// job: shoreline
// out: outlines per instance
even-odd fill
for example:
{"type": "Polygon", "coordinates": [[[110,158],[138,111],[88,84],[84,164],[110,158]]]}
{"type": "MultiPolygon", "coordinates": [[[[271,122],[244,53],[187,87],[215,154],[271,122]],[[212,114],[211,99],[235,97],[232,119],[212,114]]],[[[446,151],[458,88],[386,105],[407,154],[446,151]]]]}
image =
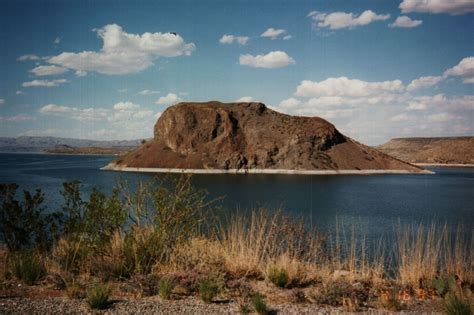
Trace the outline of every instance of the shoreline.
{"type": "Polygon", "coordinates": [[[474,167],[474,164],[454,164],[434,163],[410,163],[417,166],[421,166],[442,167],[463,167],[467,168],[474,167]]]}
{"type": "Polygon", "coordinates": [[[389,169],[381,170],[301,170],[279,169],[230,169],[226,170],[222,169],[190,169],[168,168],[152,168],[130,167],[120,167],[108,164],[107,166],[100,168],[100,170],[109,171],[135,172],[150,173],[164,173],[187,174],[273,174],[296,175],[364,175],[387,174],[435,174],[435,172],[428,170],[423,170],[419,172],[415,172],[404,170],[393,170],[389,169]]]}

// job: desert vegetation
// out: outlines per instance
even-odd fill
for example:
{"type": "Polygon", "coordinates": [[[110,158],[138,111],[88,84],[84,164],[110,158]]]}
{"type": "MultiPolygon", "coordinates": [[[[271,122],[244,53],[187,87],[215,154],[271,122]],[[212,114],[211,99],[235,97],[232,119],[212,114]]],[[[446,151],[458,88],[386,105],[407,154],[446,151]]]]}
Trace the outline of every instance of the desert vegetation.
{"type": "Polygon", "coordinates": [[[81,299],[93,309],[111,308],[111,297],[139,298],[154,295],[166,300],[194,296],[206,303],[235,303],[237,312],[267,314],[273,305],[283,303],[310,303],[354,311],[373,308],[392,310],[412,309],[428,303],[430,308],[452,314],[468,314],[472,311],[474,278],[472,238],[460,231],[453,237],[446,226],[397,226],[392,251],[370,250],[363,236],[354,230],[347,233],[337,228],[335,235],[325,235],[306,225],[303,220],[287,217],[279,210],[256,209],[247,215],[235,215],[224,220],[218,214],[216,205],[205,192],[194,189],[189,176],[140,183],[134,188],[122,181],[107,195],[95,188],[84,198],[80,182],[64,183],[61,192],[64,202],[58,211],[43,208],[44,197],[40,189],[32,193],[26,191],[19,198],[16,184],[0,184],[0,232],[3,246],[0,255],[0,295],[6,297],[25,293],[28,287],[44,288],[72,299],[81,299]]]}

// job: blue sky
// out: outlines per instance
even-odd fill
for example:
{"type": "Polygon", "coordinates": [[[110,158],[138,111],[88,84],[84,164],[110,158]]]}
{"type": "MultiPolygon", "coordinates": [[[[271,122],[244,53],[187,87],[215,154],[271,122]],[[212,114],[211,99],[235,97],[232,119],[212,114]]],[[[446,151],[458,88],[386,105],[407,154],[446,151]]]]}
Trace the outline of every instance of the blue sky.
{"type": "Polygon", "coordinates": [[[17,1],[0,0],[0,38],[2,43],[0,62],[0,136],[43,135],[99,139],[130,139],[151,137],[153,125],[163,110],[179,100],[199,101],[216,100],[228,102],[241,99],[261,101],[278,111],[299,115],[320,116],[332,122],[344,133],[367,144],[380,144],[393,137],[473,135],[474,84],[474,2],[468,0],[326,1],[17,1]]]}

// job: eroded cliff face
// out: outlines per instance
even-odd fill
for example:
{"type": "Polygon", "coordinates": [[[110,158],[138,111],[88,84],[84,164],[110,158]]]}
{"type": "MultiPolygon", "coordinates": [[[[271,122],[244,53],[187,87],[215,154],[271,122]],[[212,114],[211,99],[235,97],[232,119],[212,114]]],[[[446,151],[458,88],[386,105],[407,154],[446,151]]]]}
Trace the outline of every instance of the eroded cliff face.
{"type": "Polygon", "coordinates": [[[116,166],[166,168],[209,169],[271,169],[322,170],[353,169],[392,169],[418,171],[418,168],[390,157],[367,146],[358,143],[342,134],[330,123],[318,117],[301,117],[285,115],[272,110],[261,103],[232,103],[209,102],[205,103],[180,103],[168,108],[159,119],[154,128],[154,139],[147,142],[134,151],[115,161],[116,166]]]}

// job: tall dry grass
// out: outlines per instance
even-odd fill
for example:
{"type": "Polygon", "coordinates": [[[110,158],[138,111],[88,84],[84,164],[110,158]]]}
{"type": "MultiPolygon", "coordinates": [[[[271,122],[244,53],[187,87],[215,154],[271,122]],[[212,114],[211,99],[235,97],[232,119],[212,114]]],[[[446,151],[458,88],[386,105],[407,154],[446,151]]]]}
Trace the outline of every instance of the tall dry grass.
{"type": "Polygon", "coordinates": [[[465,238],[462,228],[458,227],[456,234],[453,239],[446,224],[440,227],[433,224],[429,227],[420,224],[418,227],[398,225],[396,233],[396,260],[397,278],[402,284],[414,286],[421,286],[424,280],[431,280],[440,276],[454,276],[461,282],[473,283],[473,250],[472,237],[470,240],[465,238]]]}

